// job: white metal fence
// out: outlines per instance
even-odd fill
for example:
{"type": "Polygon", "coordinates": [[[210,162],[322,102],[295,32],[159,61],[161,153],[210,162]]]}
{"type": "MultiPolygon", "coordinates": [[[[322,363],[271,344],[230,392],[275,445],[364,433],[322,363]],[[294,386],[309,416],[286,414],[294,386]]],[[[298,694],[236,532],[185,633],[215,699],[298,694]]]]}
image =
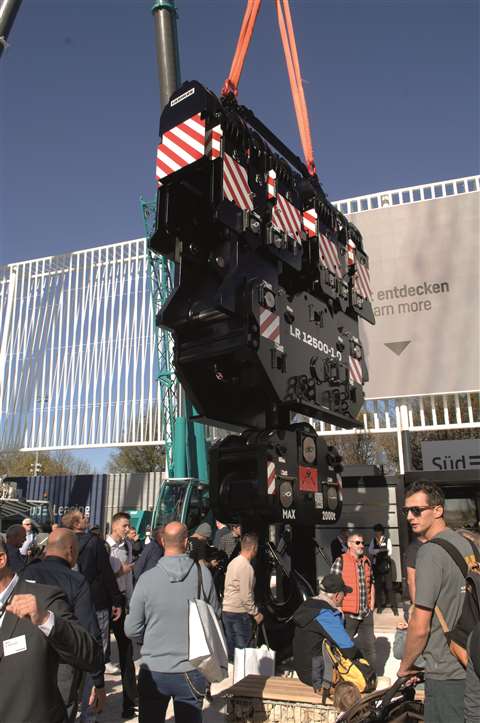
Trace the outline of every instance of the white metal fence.
{"type": "MultiPolygon", "coordinates": [[[[17,263],[0,268],[0,449],[40,450],[133,445],[162,443],[161,412],[150,279],[144,238],[67,254],[17,263]]],[[[363,414],[363,430],[377,433],[469,427],[480,427],[479,394],[471,392],[444,396],[366,401],[363,414]]],[[[480,190],[480,176],[394,190],[335,203],[344,213],[351,213],[391,205],[411,203],[480,190]]],[[[320,422],[315,422],[319,434],[350,434],[320,422]]]]}
{"type": "Polygon", "coordinates": [[[152,308],[144,238],[59,256],[12,264],[0,269],[0,323],[3,330],[0,346],[0,442],[2,448],[38,450],[152,443],[161,440],[159,406],[157,402],[156,355],[152,308]]]}
{"type": "Polygon", "coordinates": [[[342,213],[347,214],[375,210],[387,207],[415,203],[480,191],[480,176],[471,176],[462,178],[419,185],[369,194],[353,198],[335,201],[334,204],[342,213]]]}

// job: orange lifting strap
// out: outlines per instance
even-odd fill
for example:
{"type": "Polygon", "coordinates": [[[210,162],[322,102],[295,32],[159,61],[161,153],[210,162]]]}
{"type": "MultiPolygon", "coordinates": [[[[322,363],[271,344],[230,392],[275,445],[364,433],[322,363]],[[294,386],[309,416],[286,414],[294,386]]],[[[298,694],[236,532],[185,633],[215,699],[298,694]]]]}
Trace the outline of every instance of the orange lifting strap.
{"type": "MultiPolygon", "coordinates": [[[[279,27],[281,36],[293,100],[301,142],[308,171],[312,175],[316,174],[308,113],[301,76],[297,49],[289,4],[289,0],[275,0],[279,27]]],[[[245,59],[253,33],[254,27],[261,4],[261,0],[247,0],[247,4],[229,75],[225,81],[222,91],[222,96],[231,93],[237,95],[239,82],[245,59]]]]}

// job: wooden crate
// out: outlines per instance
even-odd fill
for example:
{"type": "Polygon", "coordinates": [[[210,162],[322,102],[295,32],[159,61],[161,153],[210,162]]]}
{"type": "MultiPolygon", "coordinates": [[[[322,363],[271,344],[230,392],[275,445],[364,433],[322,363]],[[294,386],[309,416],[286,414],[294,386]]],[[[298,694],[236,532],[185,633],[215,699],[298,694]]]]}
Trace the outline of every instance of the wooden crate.
{"type": "Polygon", "coordinates": [[[338,715],[332,705],[322,705],[320,696],[314,693],[311,687],[305,685],[297,679],[289,678],[249,675],[222,693],[227,699],[227,720],[234,723],[334,723],[338,715]]]}

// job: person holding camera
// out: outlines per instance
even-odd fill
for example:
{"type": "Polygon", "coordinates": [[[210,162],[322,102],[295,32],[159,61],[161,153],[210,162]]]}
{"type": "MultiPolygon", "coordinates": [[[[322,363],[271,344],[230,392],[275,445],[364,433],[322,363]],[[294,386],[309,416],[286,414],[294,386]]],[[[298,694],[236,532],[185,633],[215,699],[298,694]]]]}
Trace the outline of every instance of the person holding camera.
{"type": "Polygon", "coordinates": [[[372,563],[374,577],[375,591],[375,597],[377,604],[377,613],[382,613],[387,604],[390,606],[395,616],[399,615],[393,584],[391,560],[392,552],[392,544],[390,538],[385,535],[385,528],[380,524],[376,524],[373,528],[374,532],[374,536],[369,545],[368,551],[368,555],[372,563]]]}

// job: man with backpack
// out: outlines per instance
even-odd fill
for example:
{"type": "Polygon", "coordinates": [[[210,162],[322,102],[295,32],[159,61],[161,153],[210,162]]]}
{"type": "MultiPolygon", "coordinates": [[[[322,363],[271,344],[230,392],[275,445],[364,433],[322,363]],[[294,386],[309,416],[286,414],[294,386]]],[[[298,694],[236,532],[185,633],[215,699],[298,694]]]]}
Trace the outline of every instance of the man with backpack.
{"type": "Polygon", "coordinates": [[[327,640],[339,648],[343,655],[351,660],[360,657],[360,653],[349,636],[345,629],[343,615],[340,609],[345,593],[352,593],[352,588],[346,586],[341,576],[331,573],[325,576],[321,582],[319,594],[302,603],[295,613],[293,619],[295,626],[293,645],[294,668],[301,681],[317,690],[322,687],[323,673],[323,641],[327,640]]]}
{"type": "Polygon", "coordinates": [[[451,639],[458,632],[456,628],[462,615],[466,598],[466,576],[469,564],[476,560],[471,543],[447,527],[444,517],[445,499],[443,492],[436,484],[420,480],[413,483],[406,493],[404,512],[414,534],[424,536],[426,541],[419,549],[416,564],[416,594],[415,605],[409,622],[404,655],[398,673],[399,677],[412,675],[414,671],[414,662],[422,652],[425,660],[425,723],[464,723],[465,668],[455,653],[455,647],[451,639]]]}

